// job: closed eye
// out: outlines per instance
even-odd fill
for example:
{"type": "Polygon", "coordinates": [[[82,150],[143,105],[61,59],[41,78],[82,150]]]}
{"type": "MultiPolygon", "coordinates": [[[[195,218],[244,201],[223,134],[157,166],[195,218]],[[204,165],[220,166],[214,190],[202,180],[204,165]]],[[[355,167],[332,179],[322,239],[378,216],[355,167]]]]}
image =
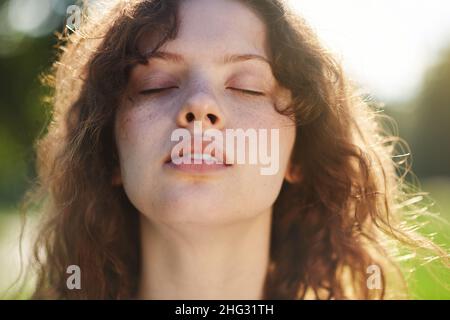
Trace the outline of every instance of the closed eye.
{"type": "Polygon", "coordinates": [[[168,90],[176,88],[179,88],[175,86],[172,87],[158,88],[156,88],[143,90],[139,92],[139,94],[146,95],[150,95],[155,94],[168,90]]]}
{"type": "Polygon", "coordinates": [[[254,96],[263,96],[266,95],[262,92],[251,90],[235,88],[229,88],[229,89],[241,92],[241,93],[254,96]]]}

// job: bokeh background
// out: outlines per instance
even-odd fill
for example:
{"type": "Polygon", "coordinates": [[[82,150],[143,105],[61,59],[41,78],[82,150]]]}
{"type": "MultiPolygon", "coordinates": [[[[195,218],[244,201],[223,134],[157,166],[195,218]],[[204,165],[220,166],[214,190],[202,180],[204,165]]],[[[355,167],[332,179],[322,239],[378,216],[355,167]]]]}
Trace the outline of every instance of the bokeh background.
{"type": "MultiPolygon", "coordinates": [[[[289,0],[292,7],[305,17],[323,41],[340,59],[351,78],[361,86],[362,92],[375,101],[383,103],[383,111],[395,119],[398,125],[398,134],[408,142],[412,152],[412,170],[419,180],[423,191],[429,192],[432,212],[439,213],[444,220],[433,219],[420,231],[427,234],[434,233],[435,242],[449,247],[450,226],[445,221],[450,221],[450,0],[289,0]]],[[[39,77],[49,69],[56,54],[56,41],[55,32],[61,32],[65,23],[67,7],[75,2],[67,0],[0,0],[0,298],[12,297],[7,289],[19,274],[19,238],[21,219],[18,213],[18,204],[34,177],[34,140],[44,129],[50,113],[43,99],[47,91],[40,83],[39,77]]],[[[414,299],[450,299],[450,272],[434,261],[425,264],[418,262],[408,262],[408,281],[414,299]]],[[[26,262],[29,251],[30,234],[26,232],[24,236],[23,255],[26,262]]],[[[32,280],[21,294],[21,298],[27,298],[31,285],[32,280]]],[[[31,216],[30,225],[34,223],[31,216]]]]}

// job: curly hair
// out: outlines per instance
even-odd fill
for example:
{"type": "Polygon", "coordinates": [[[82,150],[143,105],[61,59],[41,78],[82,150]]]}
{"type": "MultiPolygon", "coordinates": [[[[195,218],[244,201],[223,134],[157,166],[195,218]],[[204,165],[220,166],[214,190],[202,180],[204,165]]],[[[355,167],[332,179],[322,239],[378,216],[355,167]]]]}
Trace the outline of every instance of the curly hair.
{"type": "MultiPolygon", "coordinates": [[[[381,121],[384,116],[358,93],[358,88],[347,80],[339,63],[321,43],[306,22],[279,0],[237,0],[256,11],[267,25],[267,38],[273,58],[272,71],[279,84],[292,92],[292,103],[288,109],[278,111],[296,120],[296,142],[291,156],[292,170],[300,174],[300,180],[294,183],[284,182],[273,209],[269,267],[264,288],[264,299],[304,299],[386,298],[389,286],[395,286],[406,292],[391,243],[409,244],[412,248],[427,248],[446,255],[429,240],[421,237],[405,224],[405,215],[417,206],[416,195],[406,191],[406,183],[394,159],[395,147],[402,139],[386,133],[381,121]],[[372,290],[367,287],[367,267],[378,265],[382,271],[382,288],[372,290]]],[[[118,1],[110,10],[83,15],[83,23],[80,29],[60,36],[61,53],[47,78],[52,89],[52,119],[45,134],[37,142],[37,182],[26,197],[26,206],[37,205],[45,220],[35,243],[34,266],[37,272],[37,284],[33,298],[70,299],[129,299],[135,296],[139,279],[139,214],[126,196],[122,186],[116,186],[111,183],[114,168],[118,163],[113,124],[117,108],[126,86],[131,68],[147,59],[138,49],[138,44],[144,35],[156,40],[157,48],[178,35],[178,0],[141,0],[137,1],[118,1]],[[79,290],[68,290],[65,283],[67,265],[80,265],[85,283],[94,284],[79,290]]]]}

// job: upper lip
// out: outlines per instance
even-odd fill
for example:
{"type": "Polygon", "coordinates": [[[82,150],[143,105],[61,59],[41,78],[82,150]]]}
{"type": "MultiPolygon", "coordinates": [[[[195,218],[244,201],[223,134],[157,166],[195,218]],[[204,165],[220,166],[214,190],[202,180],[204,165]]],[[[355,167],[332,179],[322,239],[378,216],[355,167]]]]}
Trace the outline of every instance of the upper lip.
{"type": "MultiPolygon", "coordinates": [[[[227,163],[227,159],[226,152],[223,148],[223,147],[218,144],[214,144],[214,149],[212,146],[209,148],[213,148],[212,152],[204,152],[205,148],[209,145],[214,143],[214,141],[202,141],[202,143],[201,150],[195,150],[194,147],[194,143],[193,138],[191,144],[191,149],[189,153],[190,153],[192,158],[194,154],[207,154],[213,156],[211,157],[216,157],[217,152],[218,153],[222,153],[222,159],[218,158],[217,159],[227,166],[231,166],[232,164],[227,163]]],[[[165,163],[168,163],[172,162],[171,152],[169,154],[165,159],[165,163]]],[[[184,155],[184,151],[187,151],[183,149],[182,149],[179,156],[181,157],[184,155]]]]}

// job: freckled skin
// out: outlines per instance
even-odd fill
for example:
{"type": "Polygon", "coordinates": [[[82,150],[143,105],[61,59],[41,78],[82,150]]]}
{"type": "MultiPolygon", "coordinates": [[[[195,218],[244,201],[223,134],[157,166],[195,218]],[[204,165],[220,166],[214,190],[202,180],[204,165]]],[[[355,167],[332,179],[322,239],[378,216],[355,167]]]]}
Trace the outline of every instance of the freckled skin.
{"type": "MultiPolygon", "coordinates": [[[[179,223],[190,223],[218,225],[237,222],[254,217],[271,208],[277,197],[284,178],[295,139],[295,127],[292,121],[276,112],[274,103],[287,104],[290,99],[290,92],[278,85],[268,65],[261,62],[249,61],[230,64],[217,63],[218,59],[228,53],[237,54],[254,53],[270,59],[270,53],[267,49],[265,25],[256,14],[238,2],[230,1],[216,1],[212,7],[209,0],[181,2],[181,25],[178,37],[164,45],[161,50],[178,53],[184,57],[186,64],[178,64],[159,60],[135,67],[132,71],[127,95],[117,113],[115,128],[115,133],[120,163],[119,178],[127,195],[135,207],[152,222],[168,224],[179,223]],[[190,123],[183,122],[189,112],[204,121],[203,128],[230,129],[280,129],[280,140],[279,171],[276,175],[266,176],[260,174],[260,166],[247,164],[234,166],[223,174],[199,176],[176,173],[167,169],[163,164],[175,143],[170,141],[172,131],[181,127],[192,128],[190,123]],[[251,96],[228,88],[232,86],[265,92],[265,96],[251,96]],[[138,92],[152,88],[167,87],[178,86],[155,95],[143,95],[138,92]],[[219,120],[214,124],[209,121],[205,114],[213,114],[219,120]]],[[[150,48],[151,44],[143,41],[142,48],[150,48]]]]}

